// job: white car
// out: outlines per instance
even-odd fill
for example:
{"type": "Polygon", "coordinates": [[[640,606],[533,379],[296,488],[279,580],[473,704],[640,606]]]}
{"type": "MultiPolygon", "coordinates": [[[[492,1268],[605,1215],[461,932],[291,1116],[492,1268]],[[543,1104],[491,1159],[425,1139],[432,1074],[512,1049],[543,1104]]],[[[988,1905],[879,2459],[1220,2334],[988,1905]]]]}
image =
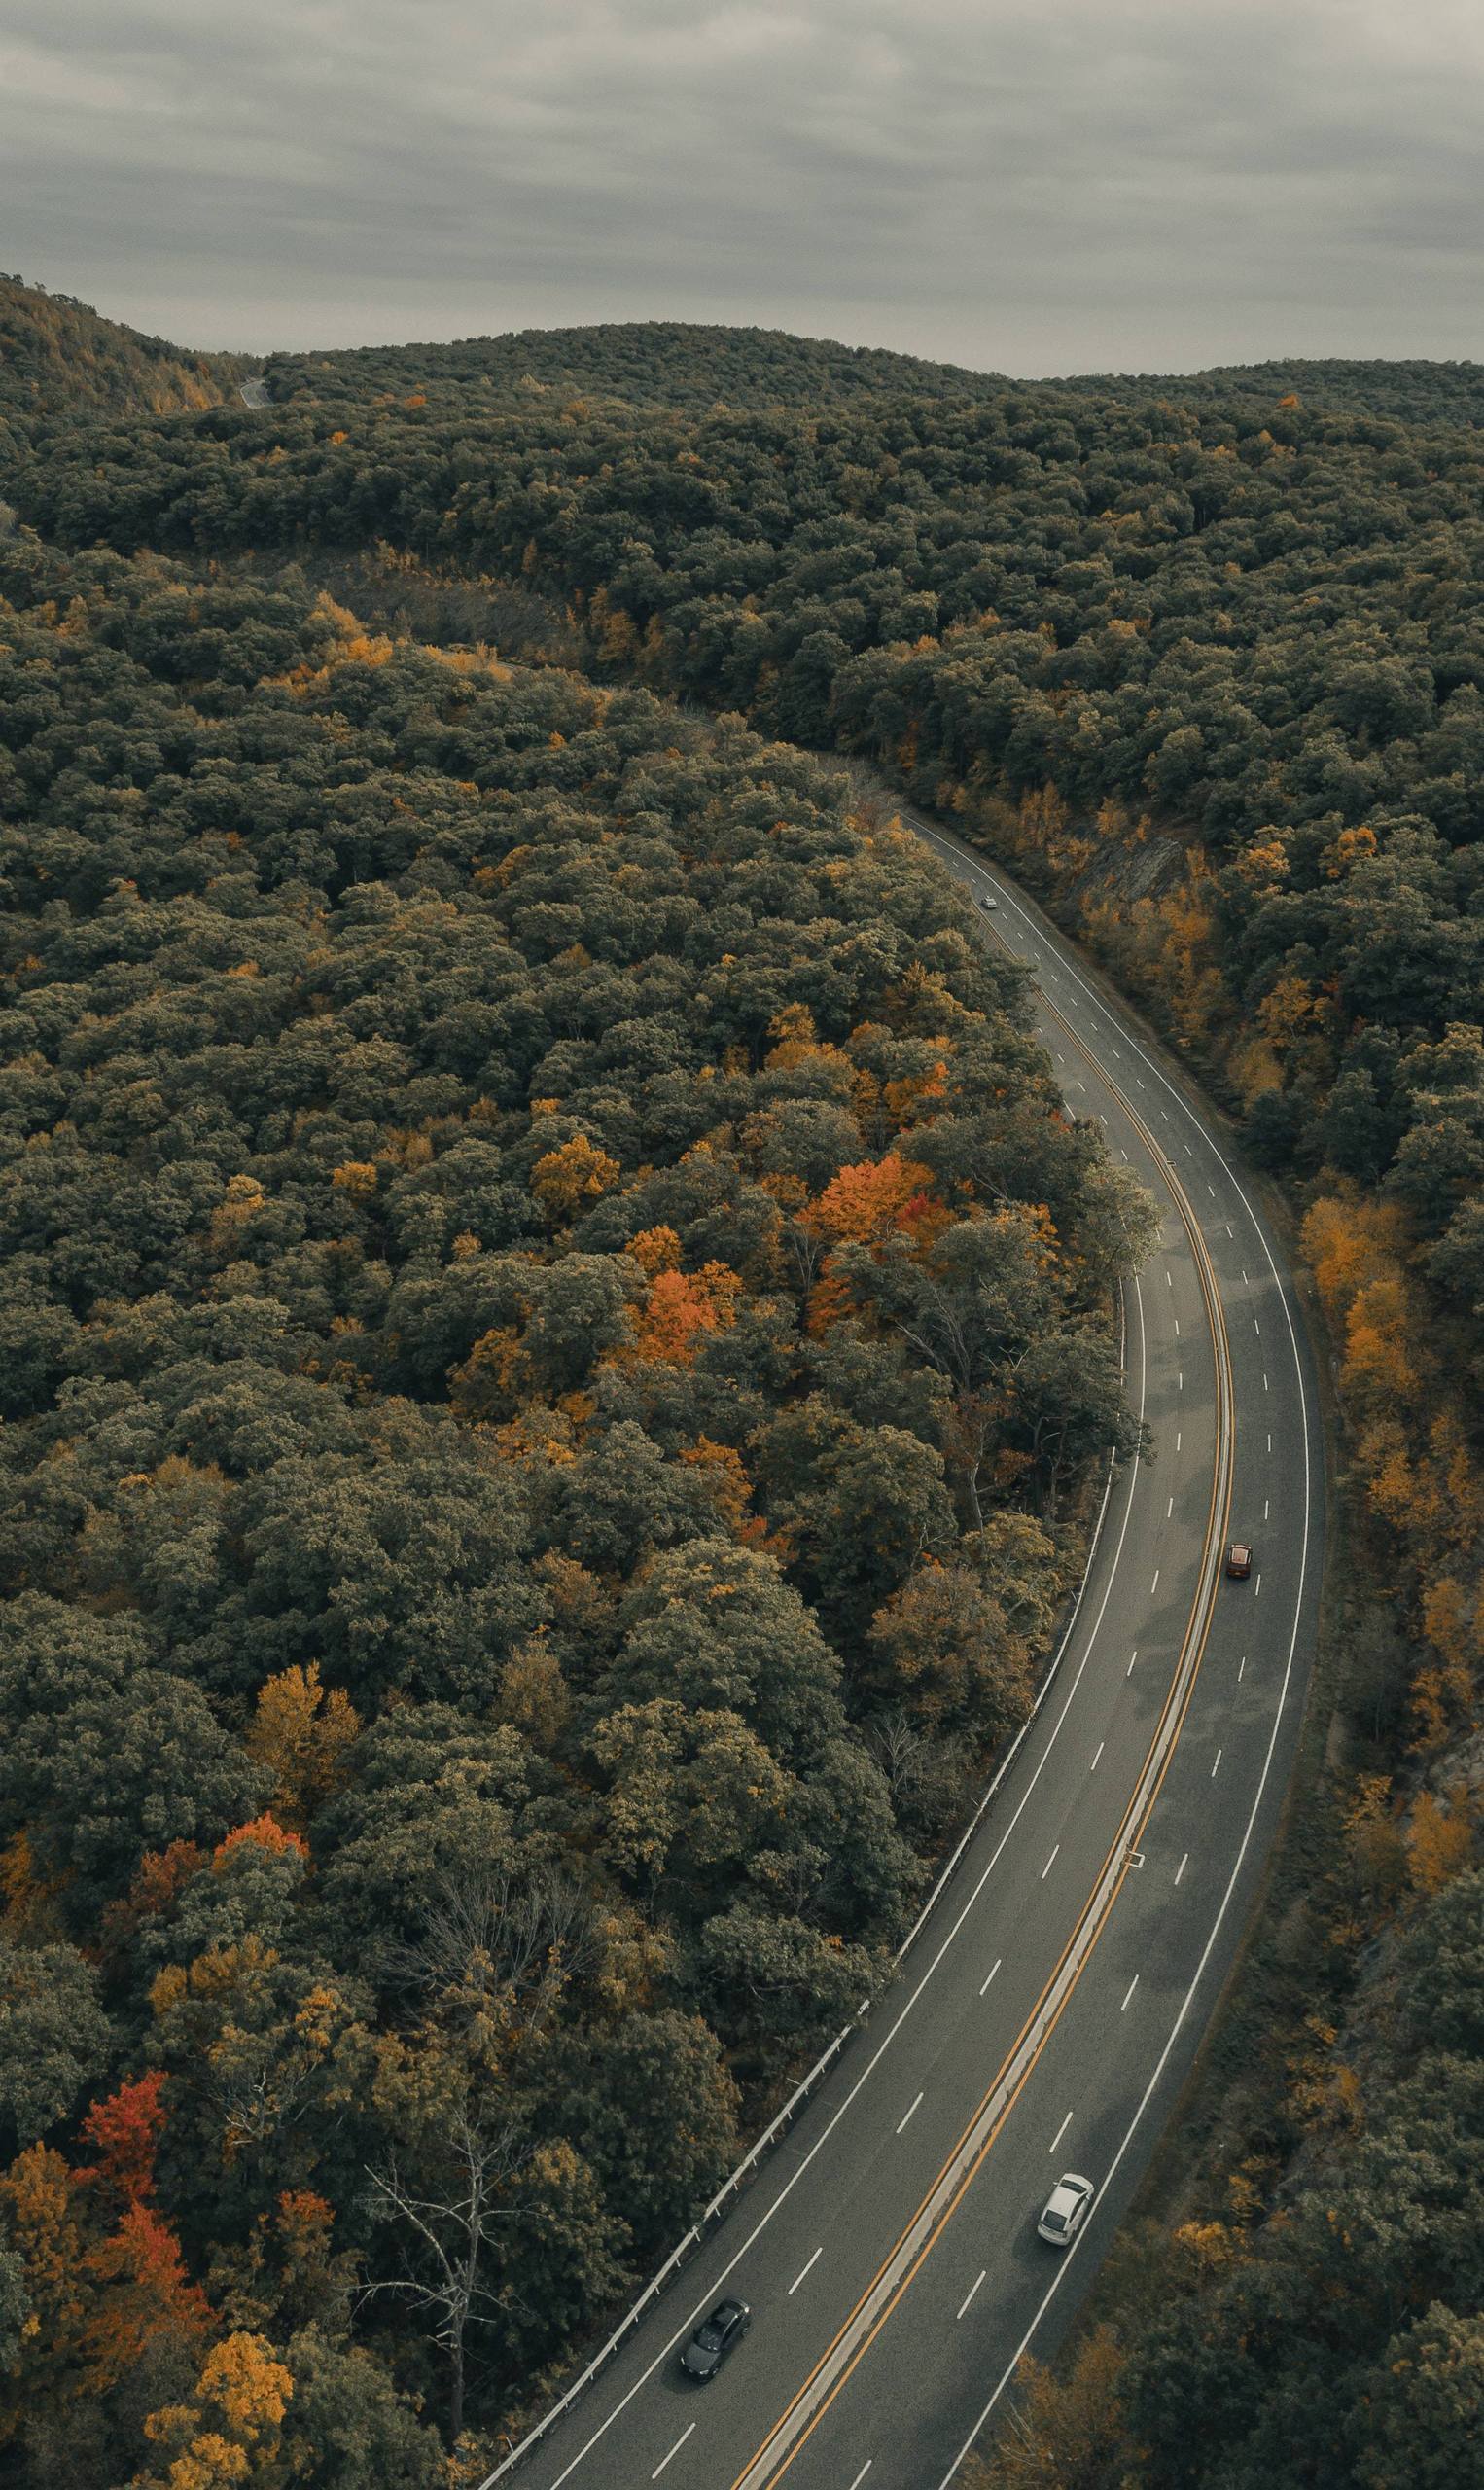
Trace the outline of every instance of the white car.
{"type": "Polygon", "coordinates": [[[1081,2174],[1068,2173],[1061,2177],[1048,2199],[1037,2226],[1039,2238],[1061,2249],[1069,2246],[1082,2225],[1095,2195],[1094,2184],[1081,2174]]]}
{"type": "Polygon", "coordinates": [[[978,903],[982,909],[992,912],[997,910],[998,903],[994,896],[986,892],[981,892],[978,896],[978,903]]]}

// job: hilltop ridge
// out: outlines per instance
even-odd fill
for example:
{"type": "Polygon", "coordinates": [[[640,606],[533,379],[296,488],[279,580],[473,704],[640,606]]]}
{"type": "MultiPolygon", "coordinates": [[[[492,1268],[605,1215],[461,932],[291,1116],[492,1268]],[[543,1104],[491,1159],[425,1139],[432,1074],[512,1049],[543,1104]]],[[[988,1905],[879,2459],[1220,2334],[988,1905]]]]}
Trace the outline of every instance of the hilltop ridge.
{"type": "Polygon", "coordinates": [[[191,351],[108,318],[70,295],[53,293],[14,275],[0,275],[0,424],[28,430],[35,421],[79,414],[175,413],[199,410],[223,402],[256,359],[240,355],[191,351]]]}
{"type": "Polygon", "coordinates": [[[14,425],[77,414],[167,414],[205,409],[231,398],[244,375],[261,371],[272,402],[357,400],[419,391],[487,405],[535,387],[689,411],[712,407],[835,407],[893,397],[933,398],[959,406],[1038,393],[1119,400],[1165,398],[1189,406],[1268,407],[1294,396],[1311,409],[1470,428],[1484,420],[1484,364],[1464,360],[1276,359],[1187,374],[1111,373],[1019,378],[911,355],[758,327],[659,320],[527,329],[460,338],[256,356],[190,349],[117,322],[73,298],[6,275],[0,278],[0,419],[14,425]]]}

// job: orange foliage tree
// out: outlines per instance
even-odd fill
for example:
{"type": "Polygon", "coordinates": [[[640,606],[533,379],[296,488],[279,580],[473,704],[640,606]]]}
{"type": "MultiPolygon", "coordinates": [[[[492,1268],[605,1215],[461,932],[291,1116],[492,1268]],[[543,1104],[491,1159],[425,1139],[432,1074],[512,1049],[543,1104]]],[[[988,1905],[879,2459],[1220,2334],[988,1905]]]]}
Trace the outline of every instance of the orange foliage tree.
{"type": "Polygon", "coordinates": [[[737,1273],[722,1263],[712,1262],[693,1274],[663,1266],[654,1270],[642,1304],[631,1314],[632,1339],[626,1356],[647,1363],[690,1366],[707,1336],[731,1327],[736,1317],[736,1302],[744,1285],[737,1273]]]}
{"type": "Polygon", "coordinates": [[[297,1852],[307,1859],[308,1847],[302,1836],[280,1826],[269,1812],[234,1828],[217,1845],[212,1855],[213,1869],[217,1869],[235,1848],[244,1843],[251,1843],[270,1854],[297,1852]]]}
{"type": "Polygon", "coordinates": [[[930,1169],[892,1151],[879,1159],[841,1168],[805,1214],[806,1222],[816,1232],[837,1243],[875,1244],[921,1217],[930,1200],[933,1179],[930,1169]]]}

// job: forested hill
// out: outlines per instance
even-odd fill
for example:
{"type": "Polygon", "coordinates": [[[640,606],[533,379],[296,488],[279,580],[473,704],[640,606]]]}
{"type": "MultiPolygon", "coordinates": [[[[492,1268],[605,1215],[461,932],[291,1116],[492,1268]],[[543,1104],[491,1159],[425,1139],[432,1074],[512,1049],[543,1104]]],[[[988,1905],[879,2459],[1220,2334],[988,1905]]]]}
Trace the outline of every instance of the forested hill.
{"type": "Polygon", "coordinates": [[[1298,361],[1213,369],[1190,374],[1107,374],[1020,381],[906,355],[796,338],[782,332],[697,324],[648,322],[520,333],[434,344],[269,357],[265,368],[270,397],[334,405],[418,393],[447,412],[474,411],[534,386],[661,409],[790,408],[823,412],[884,398],[927,398],[944,405],[987,404],[1012,395],[1240,409],[1272,409],[1294,398],[1315,410],[1393,416],[1409,423],[1474,426],[1484,419],[1484,366],[1472,363],[1298,361]]]}
{"type": "Polygon", "coordinates": [[[781,331],[656,321],[520,332],[453,342],[268,357],[265,373],[272,398],[368,399],[383,392],[463,393],[473,404],[505,398],[523,384],[619,399],[641,406],[703,409],[711,405],[826,407],[891,394],[972,401],[1009,384],[980,374],[898,353],[795,337],[781,331]]]}
{"type": "MultiPolygon", "coordinates": [[[[452,341],[270,355],[261,366],[274,401],[363,402],[419,392],[449,409],[476,409],[533,387],[618,400],[637,407],[701,410],[710,407],[830,409],[887,397],[927,398],[945,404],[982,404],[1015,392],[1250,409],[1274,407],[1295,395],[1309,409],[1389,415],[1410,423],[1476,425],[1484,418],[1484,366],[1471,362],[1290,361],[1215,368],[1189,374],[1088,374],[1020,381],[934,360],[761,329],[670,320],[512,332],[452,341]]],[[[0,421],[30,426],[41,417],[177,412],[232,400],[241,376],[261,368],[256,357],[192,351],[105,318],[77,300],[0,275],[0,421]]]]}
{"type": "Polygon", "coordinates": [[[193,353],[102,317],[73,297],[47,293],[14,276],[0,276],[0,427],[28,431],[46,417],[72,420],[87,414],[157,414],[214,406],[235,390],[240,374],[251,367],[247,358],[225,354],[193,353]]]}
{"type": "Polygon", "coordinates": [[[1080,375],[1048,385],[1103,400],[1159,398],[1179,405],[1246,409],[1276,408],[1294,400],[1313,409],[1389,416],[1413,426],[1477,426],[1484,421],[1484,365],[1470,361],[1304,359],[1213,368],[1185,375],[1131,374],[1080,375]]]}

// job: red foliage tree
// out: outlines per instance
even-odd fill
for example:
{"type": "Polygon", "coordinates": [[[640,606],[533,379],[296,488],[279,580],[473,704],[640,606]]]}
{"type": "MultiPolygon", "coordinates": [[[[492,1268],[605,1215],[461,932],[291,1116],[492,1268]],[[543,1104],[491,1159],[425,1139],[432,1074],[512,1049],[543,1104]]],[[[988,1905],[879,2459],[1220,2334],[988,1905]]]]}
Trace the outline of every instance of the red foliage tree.
{"type": "Polygon", "coordinates": [[[148,2205],[133,2202],[126,2209],[115,2232],[85,2259],[85,2270],[98,2290],[83,2332],[88,2391],[105,2394],[130,2373],[153,2345],[167,2337],[193,2347],[208,2333],[214,2321],[204,2294],[187,2275],[179,2243],[170,2226],[148,2205]]]}
{"type": "Polygon", "coordinates": [[[153,2193],[156,2152],[166,2116],[161,2096],[166,2080],[164,2070],[154,2070],[137,2081],[125,2083],[90,2109],[81,2130],[83,2139],[98,2152],[99,2162],[82,2176],[116,2189],[127,2207],[137,2206],[153,2193]]]}

